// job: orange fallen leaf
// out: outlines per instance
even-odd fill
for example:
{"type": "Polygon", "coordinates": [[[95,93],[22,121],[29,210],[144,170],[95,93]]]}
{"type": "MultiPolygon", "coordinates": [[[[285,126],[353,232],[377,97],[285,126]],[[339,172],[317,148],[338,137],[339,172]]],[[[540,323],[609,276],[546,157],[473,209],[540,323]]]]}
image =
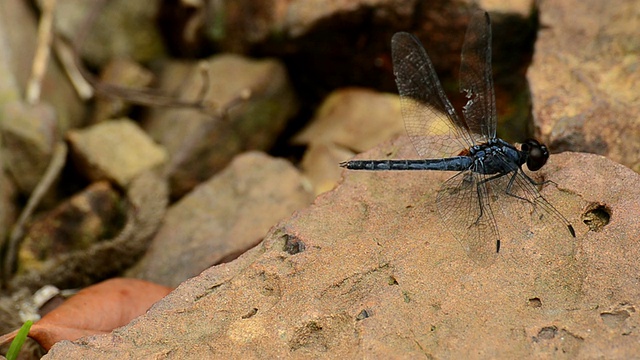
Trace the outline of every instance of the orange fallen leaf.
{"type": "MultiPolygon", "coordinates": [[[[108,333],[114,329],[125,325],[135,318],[143,314],[155,303],[172,291],[172,288],[137,279],[113,278],[88,287],[80,291],[57,308],[48,313],[32,326],[28,335],[35,340],[48,351],[57,342],[63,340],[75,340],[84,336],[108,333]]],[[[12,341],[18,330],[0,337],[0,345],[12,341]]]]}

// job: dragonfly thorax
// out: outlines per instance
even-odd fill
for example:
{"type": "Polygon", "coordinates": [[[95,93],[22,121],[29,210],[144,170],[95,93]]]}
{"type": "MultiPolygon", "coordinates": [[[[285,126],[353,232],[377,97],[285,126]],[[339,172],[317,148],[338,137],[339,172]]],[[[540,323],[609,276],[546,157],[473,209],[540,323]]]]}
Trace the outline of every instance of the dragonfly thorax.
{"type": "Polygon", "coordinates": [[[508,173],[516,170],[525,163],[527,159],[526,155],[517,149],[512,145],[501,139],[495,138],[485,143],[473,146],[469,150],[468,156],[472,157],[473,161],[471,170],[478,173],[485,174],[489,174],[508,173]]]}

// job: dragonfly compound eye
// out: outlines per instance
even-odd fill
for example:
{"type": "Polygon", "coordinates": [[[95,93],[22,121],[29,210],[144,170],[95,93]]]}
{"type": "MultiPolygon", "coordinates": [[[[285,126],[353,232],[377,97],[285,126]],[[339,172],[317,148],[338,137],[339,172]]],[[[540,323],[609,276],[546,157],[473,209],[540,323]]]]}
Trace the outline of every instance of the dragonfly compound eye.
{"type": "Polygon", "coordinates": [[[543,167],[546,163],[549,157],[549,152],[545,145],[539,143],[537,140],[529,139],[523,144],[521,148],[524,152],[528,153],[527,162],[527,167],[532,171],[536,171],[543,167]]]}

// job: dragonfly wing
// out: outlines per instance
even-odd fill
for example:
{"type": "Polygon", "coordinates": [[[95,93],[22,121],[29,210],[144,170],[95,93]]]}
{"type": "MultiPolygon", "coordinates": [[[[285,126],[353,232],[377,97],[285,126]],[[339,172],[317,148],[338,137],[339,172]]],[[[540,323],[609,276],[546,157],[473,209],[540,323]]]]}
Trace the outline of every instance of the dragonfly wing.
{"type": "Polygon", "coordinates": [[[575,242],[571,239],[575,238],[575,233],[569,221],[552,205],[541,195],[538,189],[540,185],[535,183],[519,168],[514,175],[510,175],[497,186],[504,191],[500,199],[502,206],[503,216],[513,219],[515,214],[523,218],[516,222],[522,227],[526,227],[532,235],[536,233],[539,228],[542,239],[537,242],[540,249],[545,247],[549,249],[556,255],[573,255],[575,251],[575,242]]]}
{"type": "Polygon", "coordinates": [[[491,27],[489,15],[483,11],[478,11],[472,15],[465,37],[463,46],[459,78],[460,91],[465,93],[467,101],[462,110],[465,121],[476,140],[485,142],[496,137],[497,122],[494,90],[493,85],[491,59],[491,27]]]}
{"type": "Polygon", "coordinates": [[[396,81],[401,100],[401,108],[406,130],[419,155],[424,158],[439,158],[457,155],[462,150],[474,145],[473,140],[470,136],[466,124],[460,119],[444,92],[431,62],[420,42],[416,37],[408,33],[400,32],[394,35],[392,39],[392,56],[396,81]]]}
{"type": "Polygon", "coordinates": [[[482,175],[468,170],[459,173],[445,182],[439,191],[436,202],[440,217],[446,227],[461,244],[463,248],[470,258],[479,265],[485,267],[493,263],[498,255],[497,241],[500,239],[496,222],[492,212],[491,203],[493,198],[482,180],[486,177],[482,175]]]}

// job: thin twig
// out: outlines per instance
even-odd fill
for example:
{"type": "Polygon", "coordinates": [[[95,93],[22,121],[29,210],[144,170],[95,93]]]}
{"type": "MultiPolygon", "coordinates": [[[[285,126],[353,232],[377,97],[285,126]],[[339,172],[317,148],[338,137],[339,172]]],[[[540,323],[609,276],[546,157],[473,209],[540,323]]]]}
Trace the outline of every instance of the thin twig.
{"type": "Polygon", "coordinates": [[[77,68],[75,60],[75,52],[72,46],[64,39],[60,37],[56,37],[53,44],[56,54],[64,70],[81,100],[86,100],[91,99],[95,93],[93,87],[83,76],[80,70],[77,68]]]}
{"type": "Polygon", "coordinates": [[[16,260],[18,247],[24,236],[25,232],[25,226],[28,221],[46,193],[57,178],[61,171],[65,162],[67,153],[67,145],[63,142],[57,142],[52,158],[43,176],[32,193],[25,207],[21,213],[16,223],[12,229],[7,246],[7,250],[4,263],[3,274],[3,280],[6,285],[11,277],[16,260]]]}
{"type": "Polygon", "coordinates": [[[45,75],[50,55],[50,51],[53,34],[53,22],[56,0],[44,0],[42,4],[42,12],[39,23],[38,30],[38,40],[33,62],[31,76],[28,83],[26,93],[26,101],[30,104],[35,104],[39,101],[42,81],[45,75]]]}

